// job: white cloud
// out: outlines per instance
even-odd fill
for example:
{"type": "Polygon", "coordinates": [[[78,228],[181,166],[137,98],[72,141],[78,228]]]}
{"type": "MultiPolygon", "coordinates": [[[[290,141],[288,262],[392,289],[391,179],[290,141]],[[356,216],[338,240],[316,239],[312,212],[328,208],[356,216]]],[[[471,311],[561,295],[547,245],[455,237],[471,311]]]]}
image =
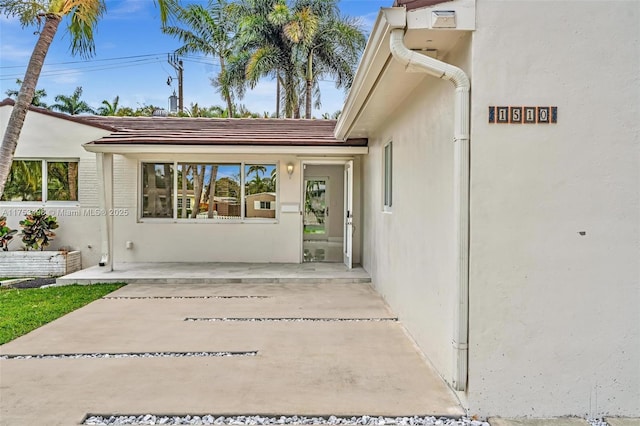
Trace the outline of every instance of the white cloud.
{"type": "Polygon", "coordinates": [[[362,30],[367,34],[369,34],[373,28],[378,15],[378,10],[367,14],[356,17],[356,19],[362,30]]]}
{"type": "Polygon", "coordinates": [[[0,50],[0,55],[2,59],[3,66],[5,66],[5,61],[9,60],[12,61],[24,61],[25,67],[30,57],[32,52],[32,48],[27,48],[9,44],[3,44],[0,50]]]}

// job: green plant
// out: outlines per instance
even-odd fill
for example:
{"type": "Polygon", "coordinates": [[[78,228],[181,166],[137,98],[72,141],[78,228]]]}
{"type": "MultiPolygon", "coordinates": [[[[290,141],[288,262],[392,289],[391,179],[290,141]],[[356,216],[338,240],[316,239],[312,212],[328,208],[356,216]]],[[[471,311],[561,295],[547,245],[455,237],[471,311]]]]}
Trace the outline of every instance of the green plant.
{"type": "Polygon", "coordinates": [[[29,212],[26,216],[25,219],[19,222],[22,229],[22,240],[27,249],[42,250],[49,245],[50,241],[55,237],[55,233],[51,230],[58,228],[57,219],[56,217],[48,215],[43,208],[29,212]]]}
{"type": "Polygon", "coordinates": [[[6,216],[0,216],[0,248],[4,251],[8,251],[8,243],[12,240],[14,235],[19,231],[15,230],[11,230],[6,224],[6,216]]]}

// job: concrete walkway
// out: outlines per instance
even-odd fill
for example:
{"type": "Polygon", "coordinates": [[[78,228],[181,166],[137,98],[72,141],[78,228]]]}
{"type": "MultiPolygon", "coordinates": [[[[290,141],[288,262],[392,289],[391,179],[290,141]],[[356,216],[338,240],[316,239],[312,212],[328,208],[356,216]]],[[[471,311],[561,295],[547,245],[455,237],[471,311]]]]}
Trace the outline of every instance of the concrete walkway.
{"type": "Polygon", "coordinates": [[[109,282],[146,283],[153,283],[194,284],[198,283],[211,284],[238,283],[299,283],[303,282],[320,283],[371,283],[370,276],[362,267],[356,265],[351,270],[341,263],[313,263],[291,264],[261,263],[230,263],[214,262],[142,263],[119,263],[114,266],[114,270],[110,271],[104,267],[94,266],[56,279],[58,284],[91,284],[109,282]]]}
{"type": "Polygon", "coordinates": [[[453,393],[423,359],[381,298],[368,284],[243,284],[132,284],[0,348],[0,354],[35,354],[256,351],[258,355],[241,357],[42,359],[0,359],[0,425],[78,425],[87,414],[189,414],[376,415],[437,415],[458,416],[464,414],[453,393]],[[338,319],[342,321],[251,321],[185,321],[185,318],[305,318],[338,319]],[[374,319],[367,321],[343,321],[349,319],[374,319]]]}

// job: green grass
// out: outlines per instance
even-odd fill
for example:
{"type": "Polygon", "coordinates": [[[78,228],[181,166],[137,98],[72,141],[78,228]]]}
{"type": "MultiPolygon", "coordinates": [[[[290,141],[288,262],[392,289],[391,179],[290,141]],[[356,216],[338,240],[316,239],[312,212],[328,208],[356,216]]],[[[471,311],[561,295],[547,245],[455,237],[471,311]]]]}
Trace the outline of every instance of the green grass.
{"type": "Polygon", "coordinates": [[[126,284],[116,284],[76,285],[57,287],[26,289],[0,289],[0,345],[8,342],[83,306],[125,285],[126,284]]]}

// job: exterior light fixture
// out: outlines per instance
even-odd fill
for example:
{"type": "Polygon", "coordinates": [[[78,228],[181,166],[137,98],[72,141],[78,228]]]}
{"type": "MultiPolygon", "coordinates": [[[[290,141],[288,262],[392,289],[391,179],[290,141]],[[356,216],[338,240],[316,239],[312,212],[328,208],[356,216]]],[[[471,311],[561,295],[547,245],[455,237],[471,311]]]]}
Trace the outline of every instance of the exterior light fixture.
{"type": "Polygon", "coordinates": [[[292,175],[294,170],[294,164],[292,163],[288,163],[286,167],[286,169],[290,179],[292,175]]]}

